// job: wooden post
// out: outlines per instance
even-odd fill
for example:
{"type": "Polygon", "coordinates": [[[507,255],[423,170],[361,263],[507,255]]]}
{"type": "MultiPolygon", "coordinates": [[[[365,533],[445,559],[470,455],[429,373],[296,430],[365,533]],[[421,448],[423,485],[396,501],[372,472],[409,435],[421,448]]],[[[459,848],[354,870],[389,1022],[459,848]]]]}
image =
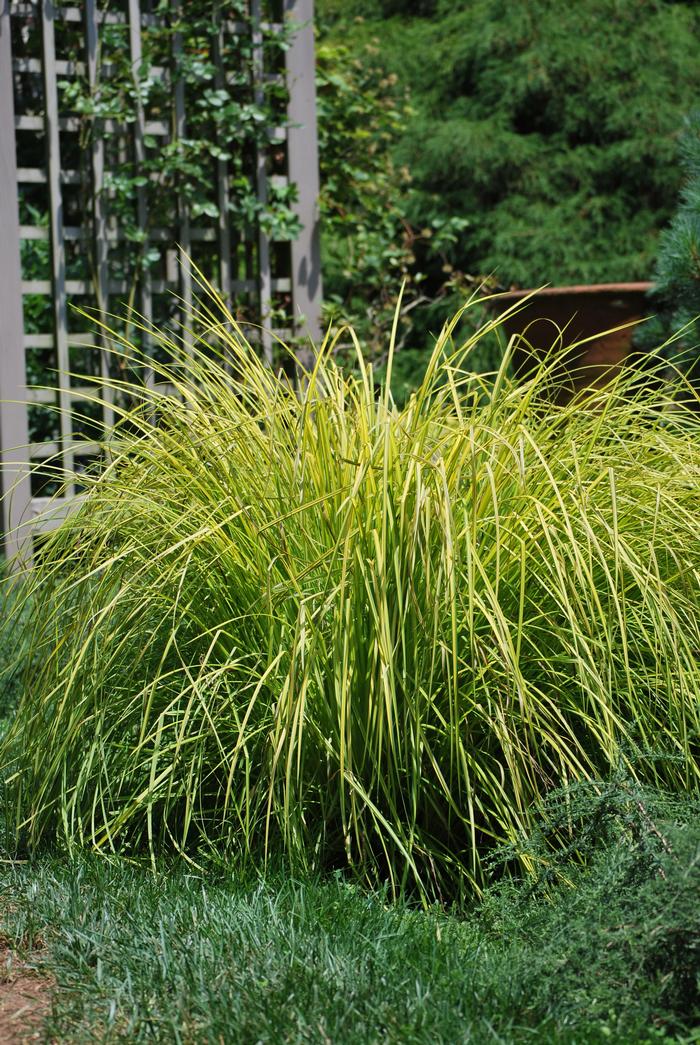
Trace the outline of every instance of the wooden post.
{"type": "MultiPolygon", "coordinates": [[[[270,246],[270,241],[263,228],[258,225],[258,275],[261,334],[261,342],[264,358],[271,366],[273,361],[273,341],[271,333],[272,280],[270,246]]],[[[252,34],[252,68],[254,87],[254,97],[257,105],[262,105],[264,100],[264,76],[262,19],[261,0],[251,0],[252,34]]],[[[267,156],[265,148],[258,147],[256,155],[256,185],[258,201],[262,208],[266,208],[268,201],[267,156]]]]}
{"type": "MultiPolygon", "coordinates": [[[[142,54],[141,21],[140,0],[128,0],[128,11],[130,58],[135,84],[141,76],[142,54]]],[[[133,126],[135,171],[139,175],[143,175],[146,157],[145,138],[145,114],[140,94],[137,90],[136,119],[133,126]]],[[[150,267],[146,264],[138,275],[140,310],[145,326],[149,327],[153,320],[152,281],[150,267]]],[[[148,226],[148,206],[146,188],[140,184],[136,189],[138,227],[144,231],[148,226]]],[[[152,342],[150,334],[145,329],[141,334],[144,351],[149,349],[152,342]]],[[[144,376],[147,384],[152,387],[154,381],[153,371],[148,369],[144,376]]],[[[148,250],[148,240],[144,249],[148,250]]]]}
{"type": "MultiPolygon", "coordinates": [[[[181,335],[184,346],[191,347],[193,335],[193,281],[191,265],[191,255],[192,247],[189,205],[184,194],[178,194],[177,201],[178,225],[178,245],[181,251],[180,258],[180,280],[183,309],[181,335]]],[[[175,137],[179,140],[186,138],[186,114],[185,79],[179,64],[182,57],[182,33],[178,30],[173,33],[171,58],[172,74],[175,86],[174,93],[174,115],[175,137]]],[[[173,9],[173,16],[177,22],[186,17],[182,0],[176,0],[173,9]]]]}
{"type": "Polygon", "coordinates": [[[0,445],[0,476],[3,499],[2,524],[5,552],[8,558],[27,556],[31,547],[28,530],[18,528],[29,521],[30,483],[27,461],[28,453],[27,396],[24,352],[22,286],[15,136],[13,74],[10,27],[10,0],[0,0],[0,246],[0,445]]]}
{"type": "MultiPolygon", "coordinates": [[[[322,336],[321,323],[322,286],[320,252],[318,145],[316,120],[315,60],[313,19],[314,15],[314,0],[285,0],[285,17],[297,27],[285,56],[289,96],[288,115],[290,125],[288,131],[288,178],[299,187],[296,208],[302,227],[300,235],[292,244],[292,278],[295,327],[298,333],[307,334],[313,343],[319,345],[322,336]]],[[[309,350],[299,353],[301,364],[307,365],[313,352],[309,350]]]]}
{"type": "MultiPolygon", "coordinates": [[[[108,311],[109,299],[107,218],[104,193],[105,157],[105,144],[97,129],[93,127],[93,137],[91,145],[92,217],[92,240],[94,256],[94,284],[97,306],[103,318],[108,311]]],[[[90,89],[93,93],[97,90],[99,45],[98,16],[97,0],[86,0],[84,9],[86,62],[90,89]]],[[[104,422],[106,429],[110,430],[114,423],[113,394],[109,386],[110,367],[105,336],[101,332],[97,339],[101,350],[101,374],[105,383],[101,392],[105,403],[104,422]]]]}
{"type": "Polygon", "coordinates": [[[60,413],[61,444],[63,473],[67,478],[74,475],[74,459],[72,449],[72,405],[70,393],[70,364],[67,311],[66,268],[62,190],[61,185],[61,160],[59,126],[59,107],[56,68],[55,37],[55,21],[57,9],[49,0],[44,0],[41,20],[42,58],[45,109],[44,118],[47,153],[47,162],[52,302],[54,326],[54,338],[58,370],[58,398],[60,413]]]}

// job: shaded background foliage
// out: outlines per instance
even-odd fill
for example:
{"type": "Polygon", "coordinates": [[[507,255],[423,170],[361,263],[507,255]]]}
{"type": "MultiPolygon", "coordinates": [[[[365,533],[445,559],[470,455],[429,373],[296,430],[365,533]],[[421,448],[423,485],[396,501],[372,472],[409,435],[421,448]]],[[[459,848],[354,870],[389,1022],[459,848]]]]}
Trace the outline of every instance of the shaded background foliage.
{"type": "MultiPolygon", "coordinates": [[[[457,0],[318,0],[321,52],[342,40],[345,56],[355,60],[353,76],[364,78],[365,106],[387,108],[389,77],[397,102],[391,129],[365,121],[365,139],[376,146],[365,167],[370,186],[352,208],[367,227],[382,230],[377,251],[386,272],[397,272],[388,262],[406,229],[448,229],[437,251],[432,237],[419,235],[411,242],[410,272],[419,274],[420,300],[411,311],[411,328],[404,333],[404,368],[409,378],[458,296],[488,278],[498,287],[642,280],[652,278],[659,233],[671,219],[683,178],[678,158],[678,139],[686,114],[696,106],[700,87],[700,11],[695,4],[673,0],[592,0],[569,6],[550,0],[457,0]],[[387,199],[397,212],[396,236],[386,223],[387,199]],[[368,79],[367,43],[375,48],[371,63],[383,76],[368,79]]],[[[346,301],[348,312],[361,316],[365,290],[337,263],[342,224],[326,219],[324,230],[325,281],[329,299],[346,301]]],[[[331,131],[337,142],[333,177],[343,178],[344,148],[351,119],[338,107],[331,131]]],[[[358,239],[348,223],[344,230],[350,239],[358,239]]]]}
{"type": "Polygon", "coordinates": [[[665,352],[678,365],[688,368],[694,382],[698,381],[697,364],[699,343],[697,318],[700,313],[700,111],[696,110],[688,116],[680,142],[680,158],[684,181],[677,207],[670,224],[661,234],[650,301],[655,313],[653,320],[638,332],[637,339],[641,347],[651,347],[673,337],[665,352]]]}
{"type": "MultiPolygon", "coordinates": [[[[413,338],[427,310],[449,303],[456,310],[470,281],[449,262],[455,245],[468,222],[464,217],[437,214],[422,219],[409,169],[394,156],[405,127],[414,114],[405,82],[394,72],[384,72],[379,38],[371,37],[359,46],[326,37],[317,46],[317,97],[323,231],[324,303],[326,320],[336,325],[352,323],[369,356],[383,366],[400,285],[404,284],[399,364],[394,376],[394,393],[401,402],[415,366],[413,338]],[[440,273],[430,281],[428,270],[440,273]]],[[[350,366],[353,358],[348,338],[341,343],[350,366]]]]}
{"type": "MultiPolygon", "coordinates": [[[[400,402],[412,386],[440,325],[484,279],[491,288],[652,278],[659,233],[670,221],[684,176],[678,158],[678,139],[686,114],[696,108],[700,85],[700,9],[684,0],[588,0],[568,7],[552,0],[414,0],[318,0],[318,107],[322,190],[324,283],[327,321],[350,321],[381,368],[399,285],[406,282],[394,391],[400,402]]],[[[190,88],[198,90],[197,118],[207,133],[188,143],[188,154],[159,155],[152,160],[161,174],[187,183],[194,206],[216,213],[209,187],[224,127],[247,128],[253,139],[265,132],[263,113],[213,89],[207,64],[193,62],[185,71],[190,88]]],[[[295,234],[287,196],[273,197],[262,214],[242,169],[231,204],[243,223],[259,221],[284,239],[295,234]]],[[[86,119],[134,106],[130,68],[92,98],[76,80],[74,106],[86,119]]],[[[134,177],[126,170],[112,173],[122,222],[133,211],[134,177]]],[[[206,30],[196,12],[188,14],[187,31],[193,39],[206,30]]],[[[139,254],[144,234],[132,222],[131,257],[139,254]]],[[[145,72],[138,88],[150,98],[157,87],[145,72]]],[[[493,345],[480,363],[488,369],[499,355],[493,345]]],[[[30,269],[46,268],[33,243],[30,269]]],[[[269,98],[265,103],[280,108],[284,98],[269,98]]],[[[228,162],[244,162],[236,150],[228,162]]]]}

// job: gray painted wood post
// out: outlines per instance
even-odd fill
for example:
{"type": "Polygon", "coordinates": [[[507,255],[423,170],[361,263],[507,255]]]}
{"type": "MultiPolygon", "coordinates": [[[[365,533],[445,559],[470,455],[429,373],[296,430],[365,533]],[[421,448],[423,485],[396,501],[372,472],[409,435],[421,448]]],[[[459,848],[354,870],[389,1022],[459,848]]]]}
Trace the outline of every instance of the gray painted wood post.
{"type": "MultiPolygon", "coordinates": [[[[101,313],[106,314],[109,306],[107,216],[104,193],[105,157],[105,141],[99,134],[95,134],[91,146],[92,202],[92,239],[94,255],[94,282],[97,307],[101,313]]],[[[84,12],[86,60],[90,93],[96,92],[98,81],[99,34],[98,25],[98,9],[96,0],[85,0],[84,12]]],[[[101,372],[104,383],[102,394],[105,403],[104,420],[107,431],[114,425],[113,393],[109,386],[110,368],[106,337],[100,332],[97,339],[101,349],[101,372]]]]}
{"type": "MultiPolygon", "coordinates": [[[[74,475],[74,458],[72,450],[72,422],[69,372],[71,368],[68,332],[65,247],[62,191],[61,186],[61,160],[59,126],[59,105],[56,70],[55,21],[57,10],[51,0],[43,0],[41,23],[42,67],[45,105],[44,118],[47,152],[47,161],[52,301],[54,324],[54,337],[58,370],[58,394],[63,474],[68,478],[74,475]]],[[[68,484],[68,492],[73,493],[72,484],[68,484]]]]}
{"type": "MultiPolygon", "coordinates": [[[[139,0],[128,0],[128,14],[130,58],[135,85],[141,76],[142,48],[140,6],[139,0]]],[[[135,170],[137,175],[143,174],[146,156],[145,141],[145,114],[140,94],[137,90],[136,119],[133,127],[135,170]]],[[[139,275],[139,294],[140,310],[145,326],[149,327],[153,320],[152,281],[150,269],[146,264],[139,275]]],[[[145,186],[139,185],[136,191],[138,227],[146,230],[148,221],[148,206],[145,186]]],[[[142,336],[144,349],[151,347],[151,335],[144,329],[142,336]]],[[[147,385],[152,386],[154,382],[153,370],[148,369],[144,375],[147,385]]]]}
{"type": "MultiPolygon", "coordinates": [[[[258,270],[260,321],[261,327],[260,336],[263,356],[270,366],[273,361],[273,341],[271,333],[272,321],[272,282],[270,241],[262,226],[258,224],[258,270]]],[[[262,106],[264,101],[264,66],[262,20],[262,7],[261,0],[251,0],[250,10],[252,19],[252,70],[256,105],[262,106]]],[[[256,185],[258,202],[263,209],[268,205],[267,150],[259,146],[256,153],[256,185]]]]}
{"type": "MultiPolygon", "coordinates": [[[[192,243],[189,205],[184,195],[178,194],[177,201],[178,227],[178,239],[181,295],[183,306],[182,326],[180,334],[183,346],[190,351],[192,345],[193,331],[193,280],[191,264],[192,243]]],[[[179,63],[182,53],[182,32],[175,31],[172,38],[171,61],[172,75],[175,80],[174,103],[174,118],[175,136],[178,140],[186,138],[186,112],[185,81],[179,63]]],[[[176,0],[172,10],[172,16],[177,22],[186,16],[182,0],[176,0]]]]}
{"type": "MultiPolygon", "coordinates": [[[[219,158],[216,163],[217,175],[217,195],[218,217],[217,228],[219,259],[219,273],[221,295],[229,311],[233,309],[232,284],[232,240],[229,207],[229,183],[228,162],[224,159],[219,158]]],[[[218,9],[214,14],[216,34],[213,40],[213,59],[216,70],[215,79],[215,89],[226,90],[226,76],[223,62],[224,42],[224,34],[221,18],[221,13],[218,9]]],[[[218,130],[218,144],[222,149],[226,144],[222,129],[218,130]]]]}
{"type": "MultiPolygon", "coordinates": [[[[299,187],[296,209],[303,227],[300,236],[291,244],[294,320],[297,333],[308,336],[318,346],[322,337],[321,320],[322,287],[320,253],[318,143],[317,139],[314,34],[314,0],[285,0],[285,17],[298,27],[286,55],[286,68],[289,93],[288,166],[289,179],[299,187]]],[[[311,349],[298,352],[301,364],[307,366],[312,354],[311,349]]]]}
{"type": "Polygon", "coordinates": [[[28,532],[17,529],[21,524],[29,521],[30,483],[27,461],[28,451],[27,397],[24,352],[22,286],[15,139],[13,75],[11,49],[9,0],[0,0],[0,243],[2,247],[0,258],[0,476],[3,497],[2,524],[5,552],[8,557],[28,556],[31,545],[28,532]]]}

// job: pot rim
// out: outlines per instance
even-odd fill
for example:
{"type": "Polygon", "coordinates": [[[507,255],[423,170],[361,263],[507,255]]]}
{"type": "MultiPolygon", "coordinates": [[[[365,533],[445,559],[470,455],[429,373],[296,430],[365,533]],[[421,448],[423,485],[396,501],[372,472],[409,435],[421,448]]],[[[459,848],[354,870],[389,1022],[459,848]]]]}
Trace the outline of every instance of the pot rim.
{"type": "Polygon", "coordinates": [[[567,295],[578,296],[596,294],[621,294],[625,293],[646,294],[654,284],[650,281],[637,282],[590,284],[563,286],[546,286],[539,288],[507,291],[493,295],[493,301],[516,301],[531,295],[535,298],[540,297],[566,296],[567,295]]]}

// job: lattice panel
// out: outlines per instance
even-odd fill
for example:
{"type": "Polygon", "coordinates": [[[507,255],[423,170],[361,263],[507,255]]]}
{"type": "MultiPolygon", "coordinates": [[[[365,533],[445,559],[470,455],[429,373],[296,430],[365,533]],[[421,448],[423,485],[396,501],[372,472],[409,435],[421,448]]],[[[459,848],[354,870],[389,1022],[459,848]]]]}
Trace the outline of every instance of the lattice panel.
{"type": "MultiPolygon", "coordinates": [[[[213,1],[196,34],[182,31],[192,9],[182,0],[85,0],[80,6],[60,7],[38,2],[6,4],[0,23],[0,94],[8,84],[7,58],[10,53],[14,102],[12,143],[0,117],[0,148],[14,147],[19,243],[0,242],[0,270],[14,273],[11,252],[19,247],[21,261],[22,347],[28,405],[26,425],[31,445],[30,514],[35,515],[55,491],[49,468],[36,467],[45,460],[73,474],[94,460],[103,426],[112,419],[82,399],[87,378],[108,374],[109,363],[93,325],[72,306],[123,314],[133,312],[158,325],[188,325],[194,299],[192,272],[177,259],[176,243],[219,288],[239,320],[263,324],[259,350],[272,362],[273,330],[287,337],[302,311],[311,333],[316,333],[319,295],[316,200],[317,170],[310,1],[257,0],[213,1]],[[270,197],[284,200],[292,166],[304,177],[300,243],[274,239],[266,226],[270,197]],[[217,98],[234,102],[240,113],[231,124],[217,118],[217,98]],[[290,17],[302,27],[286,50],[278,45],[290,17]],[[264,109],[269,114],[262,134],[249,132],[245,123],[264,109]],[[115,112],[116,86],[125,83],[125,67],[134,83],[115,112]],[[83,110],[85,96],[99,103],[90,113],[83,110]],[[193,157],[198,176],[193,180],[186,165],[193,157]],[[170,157],[165,177],[159,158],[170,157]]],[[[0,363],[0,395],[5,399],[15,377],[0,363]]],[[[10,229],[12,206],[5,198],[0,219],[10,229]]],[[[14,352],[9,331],[2,342],[2,355],[14,352]]],[[[7,460],[8,432],[4,432],[2,450],[7,460]]],[[[145,337],[132,325],[131,338],[145,337]]]]}

